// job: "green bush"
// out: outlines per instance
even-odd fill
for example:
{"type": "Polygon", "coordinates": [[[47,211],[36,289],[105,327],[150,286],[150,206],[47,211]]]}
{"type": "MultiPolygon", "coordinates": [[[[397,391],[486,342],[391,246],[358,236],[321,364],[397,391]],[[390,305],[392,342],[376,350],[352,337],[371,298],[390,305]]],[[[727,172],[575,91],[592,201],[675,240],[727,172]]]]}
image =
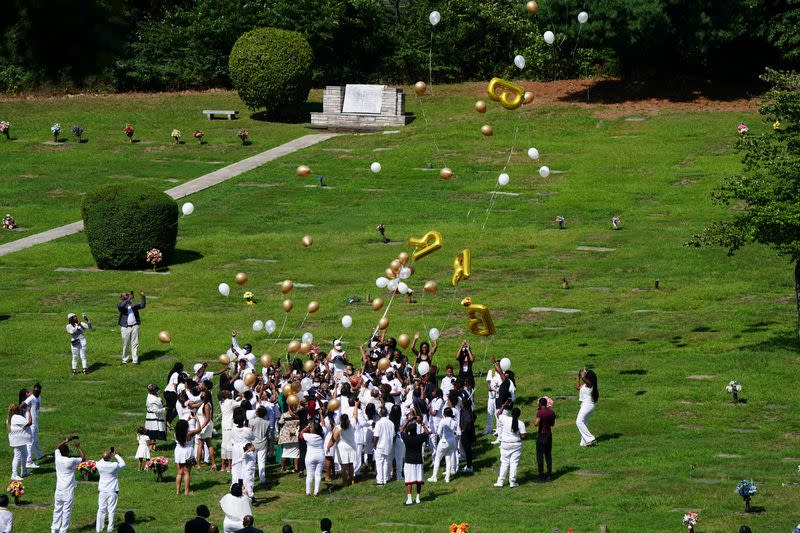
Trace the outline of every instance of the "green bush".
{"type": "Polygon", "coordinates": [[[177,202],[163,192],[140,184],[116,184],[91,191],[85,196],[82,208],[84,227],[90,249],[98,267],[104,269],[133,269],[146,267],[146,253],[153,248],[158,248],[163,254],[163,265],[169,264],[175,248],[179,214],[177,202]]]}
{"type": "Polygon", "coordinates": [[[269,115],[291,113],[300,104],[306,101],[311,84],[311,70],[313,59],[313,53],[309,44],[300,33],[272,28],[257,28],[241,36],[234,45],[229,58],[229,67],[230,77],[242,100],[250,109],[265,109],[269,115]]]}

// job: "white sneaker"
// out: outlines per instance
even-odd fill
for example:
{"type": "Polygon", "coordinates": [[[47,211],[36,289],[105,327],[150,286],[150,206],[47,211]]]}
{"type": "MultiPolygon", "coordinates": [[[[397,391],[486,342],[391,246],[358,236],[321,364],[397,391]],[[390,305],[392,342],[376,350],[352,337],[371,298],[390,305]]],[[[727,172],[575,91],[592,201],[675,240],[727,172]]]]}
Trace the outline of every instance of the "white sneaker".
{"type": "Polygon", "coordinates": [[[450,476],[445,476],[444,481],[445,479],[445,483],[450,483],[450,476]]]}
{"type": "Polygon", "coordinates": [[[26,468],[31,469],[37,469],[41,467],[38,464],[34,463],[27,463],[26,466],[26,468]]]}
{"type": "Polygon", "coordinates": [[[436,477],[431,477],[426,480],[431,483],[435,483],[439,481],[438,480],[436,477]]]}
{"type": "Polygon", "coordinates": [[[500,443],[500,439],[496,439],[490,443],[493,445],[501,444],[500,443]]]}
{"type": "Polygon", "coordinates": [[[418,504],[422,503],[421,502],[421,500],[419,495],[419,493],[416,497],[415,503],[418,504]]]}
{"type": "Polygon", "coordinates": [[[503,487],[503,483],[498,481],[494,485],[494,487],[503,487]]]}
{"type": "Polygon", "coordinates": [[[22,477],[14,475],[15,476],[11,476],[11,481],[22,481],[22,477]]]}
{"type": "Polygon", "coordinates": [[[411,498],[412,497],[408,497],[405,503],[405,505],[412,505],[413,503],[413,502],[411,498]]]}
{"type": "Polygon", "coordinates": [[[509,486],[511,488],[515,488],[519,486],[517,483],[510,483],[509,486]]]}

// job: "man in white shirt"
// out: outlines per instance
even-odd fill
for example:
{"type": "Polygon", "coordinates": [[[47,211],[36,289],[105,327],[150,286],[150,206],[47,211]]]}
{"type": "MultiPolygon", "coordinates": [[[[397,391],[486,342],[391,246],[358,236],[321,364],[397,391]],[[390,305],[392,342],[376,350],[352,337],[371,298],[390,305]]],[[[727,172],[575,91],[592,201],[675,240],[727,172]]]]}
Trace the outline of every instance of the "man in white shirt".
{"type": "Polygon", "coordinates": [[[395,372],[389,369],[383,382],[387,384],[391,387],[390,394],[392,399],[395,404],[400,404],[402,400],[403,385],[401,381],[395,377],[395,372]]]}
{"type": "Polygon", "coordinates": [[[44,456],[42,451],[39,447],[39,414],[41,407],[41,398],[42,386],[38,383],[36,383],[31,394],[27,397],[25,401],[31,414],[32,423],[31,427],[32,441],[28,446],[27,468],[34,469],[39,467],[34,461],[44,456]]]}
{"type": "Polygon", "coordinates": [[[454,372],[452,365],[446,365],[446,375],[441,379],[440,389],[442,390],[443,396],[445,399],[449,396],[449,392],[453,389],[456,378],[453,374],[454,372]]]}
{"type": "Polygon", "coordinates": [[[388,413],[384,407],[380,411],[381,416],[380,420],[376,423],[373,433],[373,443],[376,468],[376,481],[378,485],[385,485],[391,475],[392,461],[392,457],[394,445],[395,429],[393,422],[388,417],[388,413]]]}
{"type": "Polygon", "coordinates": [[[99,474],[98,491],[98,510],[96,520],[96,531],[100,533],[103,529],[106,515],[108,515],[108,521],[107,532],[114,532],[114,514],[118,501],[119,483],[118,478],[119,474],[119,470],[125,467],[125,462],[119,454],[116,454],[115,450],[112,446],[111,451],[103,452],[101,460],[96,462],[96,468],[99,474]],[[110,461],[113,453],[114,462],[110,461]]]}
{"type": "Polygon", "coordinates": [[[51,528],[53,533],[66,533],[70,525],[72,507],[74,502],[75,474],[78,465],[83,461],[85,456],[78,441],[74,444],[81,457],[70,457],[67,443],[78,438],[73,436],[66,439],[57,446],[55,454],[56,488],[54,498],[53,518],[51,528]]]}
{"type": "Polygon", "coordinates": [[[237,361],[243,360],[247,361],[247,366],[253,371],[255,371],[256,358],[252,353],[252,347],[249,343],[240,348],[237,339],[238,334],[236,330],[232,331],[231,350],[236,357],[237,361]]]}

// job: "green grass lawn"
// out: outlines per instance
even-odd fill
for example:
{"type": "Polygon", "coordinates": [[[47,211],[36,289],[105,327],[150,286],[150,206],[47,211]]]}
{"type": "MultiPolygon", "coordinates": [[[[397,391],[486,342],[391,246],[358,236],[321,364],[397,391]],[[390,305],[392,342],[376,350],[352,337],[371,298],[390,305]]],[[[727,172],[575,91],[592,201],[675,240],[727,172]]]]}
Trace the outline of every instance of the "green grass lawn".
{"type": "MultiPolygon", "coordinates": [[[[554,459],[559,475],[550,485],[534,484],[534,441],[525,443],[519,489],[493,489],[500,456],[485,437],[478,441],[477,474],[425,487],[425,504],[405,508],[402,484],[379,487],[368,481],[317,499],[305,498],[301,478],[271,474],[274,485],[259,494],[257,526],[271,532],[290,522],[298,532],[317,532],[319,517],[331,516],[336,531],[446,531],[451,522],[468,521],[475,532],[594,531],[603,523],[613,532],[679,531],[684,510],[700,511],[699,532],[735,531],[745,522],[756,531],[790,531],[800,520],[799,487],[782,484],[799,481],[800,430],[791,373],[798,363],[791,267],[765,248],[752,247],[729,259],[721,249],[689,249],[681,244],[726,210],[710,204],[709,193],[722,177],[739,171],[738,156],[731,151],[739,120],[758,130],[758,117],[740,112],[679,112],[664,108],[657,115],[596,119],[600,107],[534,106],[510,113],[493,105],[485,116],[474,113],[468,87],[441,88],[421,105],[409,97],[409,108],[420,117],[399,134],[342,136],[279,160],[191,197],[196,213],[181,219],[178,246],[185,260],[161,276],[142,272],[56,271],[60,267],[80,269],[94,264],[82,233],[0,258],[0,351],[5,401],[10,403],[19,387],[43,382],[42,444],[49,449],[66,432],[77,432],[91,456],[114,444],[131,462],[122,477],[119,510],[136,509],[143,532],[178,532],[200,502],[208,504],[217,523],[223,520],[216,501],[226,492],[229,476],[205,472],[193,477],[195,496],[175,497],[173,483],[155,484],[151,475],[134,471],[135,429],[142,424],[147,382],[163,386],[172,363],[213,360],[226,348],[233,327],[260,352],[280,353],[288,339],[311,330],[317,340],[343,337],[353,352],[378,321],[365,299],[379,294],[373,282],[405,246],[381,246],[374,226],[383,222],[393,242],[437,229],[444,237],[443,249],[419,261],[410,284],[416,291],[416,305],[395,299],[389,314],[391,335],[441,328],[440,366],[451,360],[463,337],[471,340],[483,371],[491,356],[512,358],[526,422],[531,423],[535,395],[557,396],[554,459]],[[143,317],[141,367],[120,367],[116,296],[123,289],[144,289],[150,297],[143,317]],[[576,427],[575,373],[585,363],[598,372],[601,400],[589,426],[602,441],[595,449],[581,449],[576,427]],[[90,362],[104,365],[88,376],[70,377],[66,313],[87,311],[96,325],[88,337],[90,362]],[[466,319],[458,301],[467,295],[491,308],[498,334],[480,339],[465,333],[466,319]],[[312,286],[296,288],[282,341],[249,329],[254,319],[283,321],[279,282],[287,278],[312,286]],[[454,256],[466,246],[472,250],[472,277],[453,289],[449,284],[454,256]],[[760,489],[752,504],[764,511],[747,517],[734,485],[743,478],[754,478],[760,489]],[[246,271],[259,304],[247,308],[232,277],[246,271]],[[732,406],[723,387],[734,378],[743,384],[744,405],[732,406]],[[294,175],[298,164],[308,164],[329,186],[294,175]],[[507,160],[511,183],[492,198],[496,180],[507,160]],[[530,312],[533,306],[581,309],[573,314],[530,312]],[[321,309],[300,327],[311,299],[321,301],[321,309]],[[438,280],[440,292],[422,297],[425,279],[438,280]],[[437,169],[446,164],[457,173],[452,181],[439,180],[437,169]],[[541,161],[532,163],[524,152],[531,145],[541,150],[541,161]],[[216,292],[221,281],[234,287],[227,300],[216,292]],[[172,345],[158,344],[159,330],[172,332],[172,345]],[[612,232],[610,218],[620,213],[624,229],[612,232]],[[355,319],[351,330],[339,326],[344,313],[355,319]],[[483,123],[494,125],[494,137],[479,135],[483,123]],[[547,180],[537,176],[542,163],[554,170],[547,180]],[[561,214],[568,228],[560,232],[552,217],[561,214]],[[308,233],[316,242],[304,249],[299,239],[308,233]],[[383,164],[380,175],[369,172],[372,160],[383,164]],[[609,248],[608,252],[576,250],[581,246],[609,248]],[[352,294],[361,297],[359,305],[345,303],[352,294]]],[[[300,127],[249,121],[205,123],[198,112],[212,97],[159,95],[146,110],[135,100],[111,99],[101,108],[93,98],[11,103],[21,125],[11,149],[3,142],[3,205],[11,205],[19,224],[39,230],[78,218],[78,194],[90,187],[129,174],[169,188],[166,178],[188,180],[218,166],[186,160],[236,160],[302,133],[300,127]],[[45,150],[50,122],[71,126],[70,117],[84,121],[90,143],[45,150]],[[207,128],[208,146],[170,146],[169,131],[178,125],[186,136],[195,125],[207,128]],[[152,145],[126,145],[120,128],[135,119],[158,127],[136,127],[152,145]],[[230,129],[247,124],[256,144],[242,149],[230,129]],[[58,187],[71,191],[68,198],[54,200],[46,193],[58,187]],[[88,109],[110,132],[89,128],[88,109]],[[130,119],[121,106],[142,112],[130,119]]],[[[79,483],[72,528],[92,531],[96,502],[96,484],[79,483]]],[[[30,503],[51,504],[54,485],[51,462],[25,481],[30,503]]],[[[12,508],[20,532],[46,531],[51,509],[12,508]]],[[[484,427],[485,388],[479,379],[479,427],[484,427]]],[[[0,447],[0,465],[9,468],[9,447],[0,447]]],[[[218,92],[213,97],[236,107],[235,96],[218,92]]]]}

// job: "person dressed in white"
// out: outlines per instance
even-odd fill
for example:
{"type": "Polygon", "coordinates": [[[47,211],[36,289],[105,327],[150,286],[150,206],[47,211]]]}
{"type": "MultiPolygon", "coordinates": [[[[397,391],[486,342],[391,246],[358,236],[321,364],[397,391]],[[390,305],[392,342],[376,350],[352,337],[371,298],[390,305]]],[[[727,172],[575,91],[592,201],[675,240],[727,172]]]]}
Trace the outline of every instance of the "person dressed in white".
{"type": "Polygon", "coordinates": [[[30,411],[25,404],[10,404],[7,419],[8,441],[13,450],[13,454],[11,472],[11,481],[20,481],[24,477],[28,475],[27,464],[27,452],[29,444],[32,442],[32,435],[31,431],[32,419],[30,411]]]}
{"type": "Polygon", "coordinates": [[[256,454],[258,466],[257,468],[260,484],[266,483],[266,473],[269,430],[269,422],[267,418],[268,413],[267,408],[260,404],[255,411],[255,416],[250,423],[251,430],[253,431],[256,454]]]}
{"type": "Polygon", "coordinates": [[[221,466],[221,470],[231,472],[232,446],[233,414],[235,408],[237,407],[237,403],[231,398],[231,392],[227,390],[223,390],[218,394],[218,399],[220,403],[221,421],[222,436],[221,449],[221,455],[222,461],[221,466]]]}
{"type": "MultiPolygon", "coordinates": [[[[342,485],[347,486],[355,483],[354,474],[354,467],[356,451],[355,434],[356,430],[350,418],[347,414],[341,414],[339,424],[333,431],[332,437],[327,446],[327,451],[330,451],[332,447],[336,446],[336,460],[341,465],[342,473],[342,485]]],[[[353,420],[356,420],[358,415],[358,401],[356,403],[352,414],[353,420]]]]}
{"type": "MultiPolygon", "coordinates": [[[[185,419],[181,419],[176,422],[174,430],[175,436],[175,440],[174,461],[177,469],[176,482],[176,494],[180,494],[181,490],[181,483],[183,482],[184,495],[190,495],[191,472],[194,456],[194,438],[200,431],[196,423],[192,424],[185,419]]],[[[191,421],[196,422],[194,416],[191,421]]]]}
{"type": "Polygon", "coordinates": [[[322,429],[316,421],[312,419],[307,426],[300,431],[300,436],[306,443],[305,465],[306,469],[306,495],[311,497],[313,488],[313,495],[317,496],[319,492],[321,482],[323,467],[325,460],[325,455],[323,447],[324,442],[322,429]]]}
{"type": "Polygon", "coordinates": [[[236,357],[237,363],[242,360],[246,361],[248,367],[251,371],[255,370],[256,357],[252,353],[252,345],[248,343],[241,347],[239,346],[237,338],[238,333],[235,329],[233,332],[232,330],[231,349],[232,354],[236,357]]]}
{"type": "Polygon", "coordinates": [[[146,400],[146,417],[145,428],[151,441],[162,441],[166,440],[166,433],[165,414],[166,410],[163,405],[162,399],[158,396],[159,388],[154,384],[147,385],[148,393],[146,400]]]}
{"type": "Polygon", "coordinates": [[[223,533],[235,533],[244,528],[243,521],[244,517],[252,514],[251,499],[243,495],[242,488],[239,483],[234,483],[230,489],[230,493],[223,496],[220,502],[220,506],[224,514],[223,529],[223,533]]]}
{"type": "Polygon", "coordinates": [[[146,299],[143,291],[138,291],[141,297],[141,301],[138,305],[133,303],[133,293],[122,293],[120,296],[120,302],[118,306],[119,317],[118,321],[122,339],[122,363],[127,364],[129,357],[129,352],[132,357],[133,364],[138,364],[138,346],[140,319],[139,310],[146,307],[146,299]]]}
{"type": "Polygon", "coordinates": [[[486,377],[488,393],[487,408],[487,422],[484,435],[489,435],[492,431],[496,416],[496,412],[497,410],[495,400],[496,400],[497,392],[502,382],[497,372],[491,367],[487,372],[486,377]]]}
{"type": "Polygon", "coordinates": [[[84,321],[79,321],[75,313],[68,313],[68,323],[65,329],[71,338],[72,367],[72,375],[77,374],[77,369],[78,357],[80,357],[83,370],[83,374],[88,374],[87,353],[87,343],[85,335],[86,330],[92,329],[92,323],[84,313],[83,317],[84,321]]]}
{"type": "Polygon", "coordinates": [[[8,506],[9,500],[7,494],[0,494],[0,533],[12,533],[13,523],[13,517],[12,513],[8,510],[8,506]]]}
{"type": "Polygon", "coordinates": [[[105,520],[107,514],[108,518],[107,532],[114,532],[114,513],[118,502],[119,482],[119,470],[125,467],[125,463],[121,456],[115,452],[113,446],[109,451],[103,452],[102,459],[96,462],[96,468],[99,474],[98,491],[98,510],[96,520],[96,531],[99,533],[103,530],[105,520]],[[113,455],[114,461],[110,461],[113,455]]]}
{"type": "Polygon", "coordinates": [[[437,430],[438,442],[434,457],[433,470],[432,476],[427,480],[432,483],[438,482],[438,472],[442,458],[445,457],[445,482],[449,483],[451,473],[454,467],[453,462],[453,456],[452,452],[457,449],[457,434],[459,426],[458,420],[454,418],[453,410],[450,406],[444,409],[444,416],[438,425],[437,430]]]}
{"type": "Polygon", "coordinates": [[[39,414],[42,402],[41,397],[42,387],[40,383],[37,383],[33,386],[32,393],[24,400],[31,414],[32,425],[31,426],[31,442],[28,446],[27,464],[26,465],[28,469],[34,469],[39,467],[34,461],[40,459],[44,455],[39,446],[39,414]]]}
{"type": "Polygon", "coordinates": [[[595,410],[595,406],[599,398],[599,392],[597,382],[597,377],[594,371],[585,367],[579,373],[576,383],[576,388],[579,392],[579,396],[580,408],[576,420],[576,424],[581,436],[580,446],[593,446],[597,443],[594,435],[590,432],[587,426],[588,419],[595,410]]]}
{"type": "Polygon", "coordinates": [[[252,442],[247,442],[243,448],[240,472],[241,470],[243,489],[243,494],[248,497],[254,498],[254,482],[257,464],[257,455],[255,447],[252,442]]]}
{"type": "Polygon", "coordinates": [[[391,472],[394,440],[396,432],[394,424],[388,417],[388,413],[384,406],[380,412],[381,419],[375,424],[373,432],[373,444],[376,468],[376,481],[378,485],[385,485],[389,480],[391,472]]]}
{"type": "Polygon", "coordinates": [[[241,407],[234,408],[233,421],[235,426],[232,432],[231,446],[232,448],[232,483],[243,483],[246,477],[244,457],[245,451],[245,445],[254,441],[254,435],[248,424],[245,412],[241,407]]]}
{"type": "Polygon", "coordinates": [[[522,441],[527,438],[525,424],[519,420],[521,412],[519,408],[514,407],[511,412],[511,417],[503,413],[510,403],[508,400],[498,411],[498,417],[501,421],[500,450],[501,463],[499,475],[497,481],[494,486],[499,487],[503,486],[506,475],[508,474],[509,484],[511,488],[517,487],[517,472],[522,449],[522,441]]]}
{"type": "Polygon", "coordinates": [[[81,457],[69,457],[69,451],[68,442],[78,439],[74,436],[64,440],[56,447],[55,452],[56,490],[55,489],[53,516],[51,528],[53,533],[65,533],[69,530],[72,508],[74,502],[75,474],[78,465],[86,458],[78,441],[74,444],[81,457]]]}

